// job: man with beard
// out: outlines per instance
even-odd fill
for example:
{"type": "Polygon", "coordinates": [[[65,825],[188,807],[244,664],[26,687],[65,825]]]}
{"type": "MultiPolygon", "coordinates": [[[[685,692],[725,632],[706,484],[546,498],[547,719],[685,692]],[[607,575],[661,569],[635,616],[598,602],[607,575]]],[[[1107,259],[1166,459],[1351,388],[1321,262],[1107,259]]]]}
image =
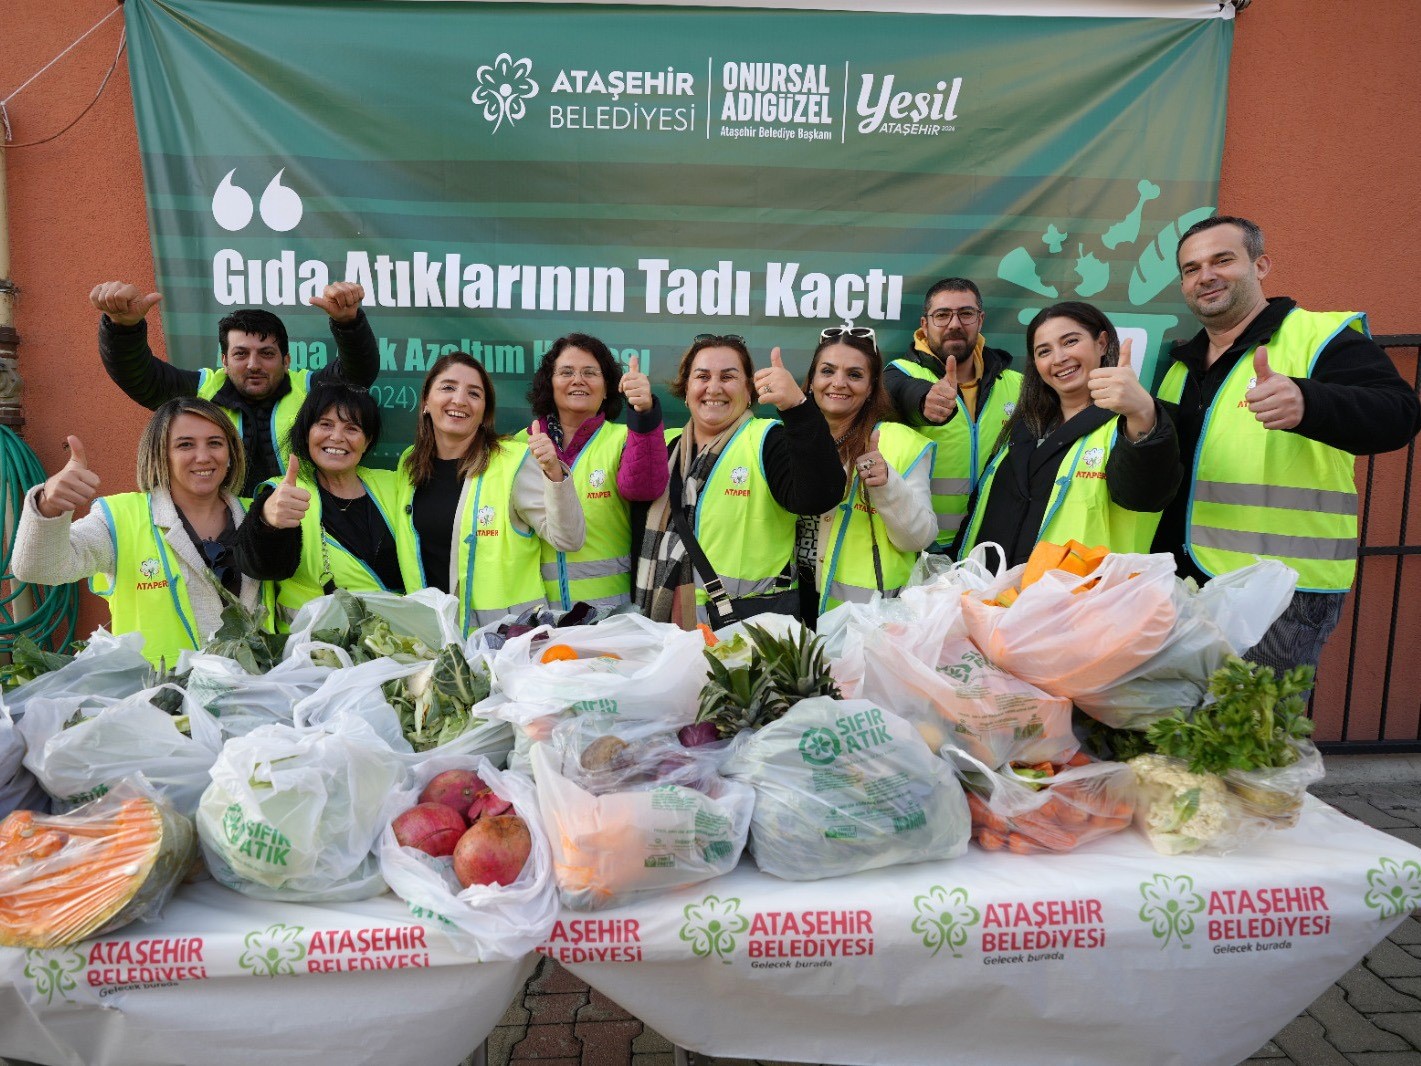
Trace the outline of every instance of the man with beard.
{"type": "Polygon", "coordinates": [[[938,523],[938,536],[930,551],[940,553],[948,551],[966,515],[969,500],[983,472],[1004,422],[1013,410],[1021,388],[1022,374],[1010,369],[1011,357],[1006,351],[987,347],[982,332],[984,313],[979,287],[966,278],[946,278],[935,283],[927,292],[919,328],[907,353],[884,368],[884,384],[900,419],[938,444],[930,488],[938,523]]]}
{"type": "Polygon", "coordinates": [[[1355,575],[1358,522],[1353,456],[1402,448],[1421,429],[1421,404],[1384,351],[1369,338],[1364,314],[1353,312],[1309,312],[1287,297],[1265,298],[1261,283],[1272,267],[1258,226],[1245,218],[1218,215],[1190,227],[1176,250],[1184,299],[1204,329],[1175,348],[1158,397],[1172,408],[1189,480],[1163,514],[1153,550],[1175,554],[1179,573],[1200,581],[1245,566],[1258,557],[1278,559],[1299,572],[1298,589],[1287,609],[1246,657],[1281,671],[1300,664],[1316,665],[1355,575]]]}
{"type": "Polygon", "coordinates": [[[285,438],[306,395],[315,383],[329,376],[368,389],[379,373],[379,345],[361,308],[364,288],[354,282],[333,282],[309,302],[327,313],[338,356],[322,369],[291,371],[287,331],[280,318],[267,310],[251,308],[236,310],[217,323],[221,368],[186,370],[156,358],[148,344],[146,315],[162,296],[116,280],[95,286],[90,301],[101,313],[98,348],[108,376],[134,401],[153,411],[175,396],[195,396],[212,401],[231,415],[241,437],[246,459],[246,482],[239,495],[249,498],[263,481],[286,474],[285,438]]]}

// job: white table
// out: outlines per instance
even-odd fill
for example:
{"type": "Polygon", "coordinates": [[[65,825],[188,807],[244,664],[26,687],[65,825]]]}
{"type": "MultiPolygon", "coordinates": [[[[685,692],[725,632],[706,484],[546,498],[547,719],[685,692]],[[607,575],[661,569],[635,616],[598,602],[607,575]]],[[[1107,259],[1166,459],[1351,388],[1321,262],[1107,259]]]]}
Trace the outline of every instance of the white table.
{"type": "Polygon", "coordinates": [[[480,1046],[532,972],[535,956],[500,963],[473,963],[415,920],[403,902],[392,895],[356,903],[311,906],[256,901],[206,881],[181,888],[157,923],[136,922],[115,933],[68,948],[40,951],[0,948],[0,1056],[59,1066],[225,1066],[264,1061],[289,1066],[328,1066],[332,1063],[455,1065],[480,1046]]]}
{"type": "Polygon", "coordinates": [[[1394,928],[1421,900],[1421,852],[1312,800],[1297,828],[1271,834],[1239,855],[1160,856],[1131,830],[1064,856],[1023,856],[972,849],[958,860],[898,867],[832,880],[794,884],[761,874],[747,862],[721,880],[606,911],[563,915],[544,951],[683,1048],[718,1056],[852,1064],[1028,1063],[1234,1065],[1258,1049],[1394,928]]]}

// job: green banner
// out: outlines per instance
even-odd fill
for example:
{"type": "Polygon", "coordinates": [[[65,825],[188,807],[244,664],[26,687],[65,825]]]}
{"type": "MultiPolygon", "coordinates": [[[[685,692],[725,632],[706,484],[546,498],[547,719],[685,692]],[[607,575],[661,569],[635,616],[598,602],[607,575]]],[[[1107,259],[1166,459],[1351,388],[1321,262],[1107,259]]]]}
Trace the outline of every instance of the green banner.
{"type": "Polygon", "coordinates": [[[381,453],[388,460],[409,439],[423,371],[442,351],[470,351],[494,374],[501,426],[527,425],[526,384],[538,359],[563,332],[593,332],[664,384],[693,334],[743,333],[761,364],[775,344],[802,371],[822,327],[846,320],[874,327],[888,359],[910,345],[926,287],[947,274],[972,277],[984,290],[988,342],[1021,356],[1023,325],[1044,304],[1075,297],[1099,304],[1146,357],[1142,374],[1152,378],[1166,333],[1193,329],[1178,292],[1173,252],[1181,229],[1214,211],[1222,151],[1231,20],[1222,18],[1044,17],[586,4],[233,0],[127,0],[133,92],[169,354],[182,367],[216,365],[215,319],[236,306],[263,306],[282,314],[292,335],[293,366],[321,367],[334,353],[322,313],[306,304],[329,280],[361,281],[383,356],[377,393],[391,423],[381,453]]]}

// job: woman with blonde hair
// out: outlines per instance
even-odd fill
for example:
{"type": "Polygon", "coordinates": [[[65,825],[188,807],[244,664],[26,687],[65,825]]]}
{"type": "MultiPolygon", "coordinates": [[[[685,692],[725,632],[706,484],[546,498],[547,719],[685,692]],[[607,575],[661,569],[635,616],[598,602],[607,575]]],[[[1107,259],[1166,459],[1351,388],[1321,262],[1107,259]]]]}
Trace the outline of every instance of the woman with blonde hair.
{"type": "Polygon", "coordinates": [[[245,509],[234,493],[244,483],[244,455],[231,418],[211,402],[191,397],[177,397],[157,408],[144,431],[137,453],[137,491],[99,497],[100,477],[88,467],[86,451],[78,436],[68,437],[70,459],[60,471],[26,495],[11,565],[17,579],[52,586],[90,577],[93,590],[109,602],[111,631],[118,634],[139,630],[145,635],[143,654],[152,662],[174,665],[182,649],[199,650],[219,626],[223,602],[219,585],[252,609],[259,602],[261,582],[244,577],[234,563],[230,546],[245,509]],[[74,519],[75,510],[94,503],[86,517],[74,519]]]}

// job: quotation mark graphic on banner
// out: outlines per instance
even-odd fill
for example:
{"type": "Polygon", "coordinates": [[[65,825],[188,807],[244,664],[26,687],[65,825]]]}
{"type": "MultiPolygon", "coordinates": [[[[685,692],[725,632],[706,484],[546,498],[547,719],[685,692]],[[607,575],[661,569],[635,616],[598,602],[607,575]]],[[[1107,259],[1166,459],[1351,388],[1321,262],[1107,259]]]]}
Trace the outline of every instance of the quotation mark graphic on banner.
{"type": "Polygon", "coordinates": [[[537,96],[539,89],[537,82],[531,78],[532,60],[525,57],[513,62],[510,53],[500,53],[492,64],[487,64],[478,68],[475,74],[477,85],[470,97],[472,102],[482,107],[485,119],[496,124],[492,132],[496,133],[505,120],[511,125],[526,115],[526,101],[537,96]]]}
{"type": "MultiPolygon", "coordinates": [[[[280,183],[285,168],[281,168],[267,185],[260,202],[260,212],[263,222],[274,231],[286,232],[294,228],[302,219],[303,205],[298,193],[280,183]]],[[[244,229],[251,221],[254,213],[252,197],[245,189],[233,184],[235,168],[226,174],[213,196],[212,209],[214,220],[224,229],[234,232],[244,229]]]]}

